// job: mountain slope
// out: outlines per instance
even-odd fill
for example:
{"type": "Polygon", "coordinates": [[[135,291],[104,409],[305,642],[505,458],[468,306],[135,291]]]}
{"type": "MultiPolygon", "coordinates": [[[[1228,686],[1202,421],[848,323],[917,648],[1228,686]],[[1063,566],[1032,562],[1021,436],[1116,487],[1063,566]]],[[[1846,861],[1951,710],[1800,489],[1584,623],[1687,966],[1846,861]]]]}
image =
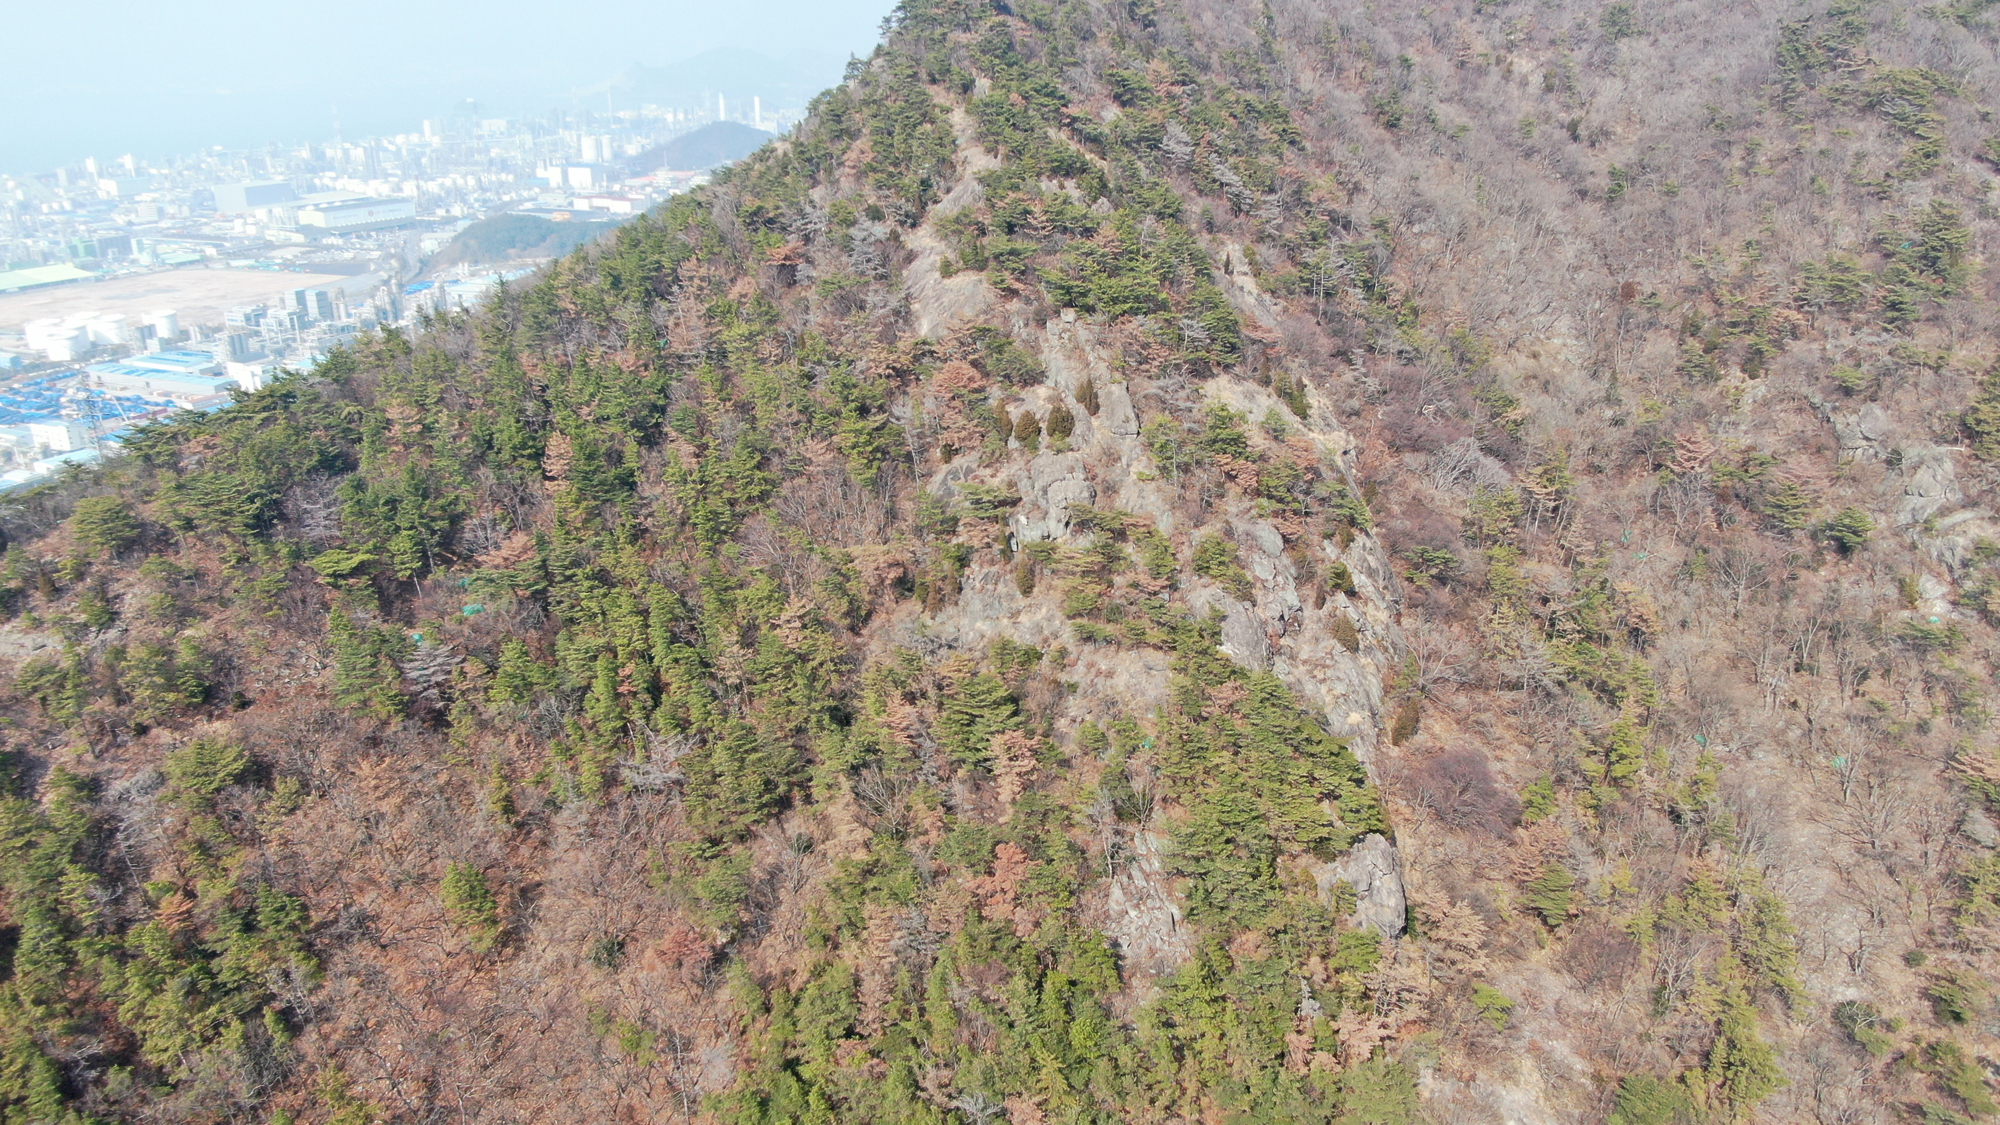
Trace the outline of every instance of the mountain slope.
{"type": "Polygon", "coordinates": [[[452,238],[426,265],[433,270],[442,270],[451,266],[492,264],[519,259],[544,259],[567,253],[588,240],[601,228],[582,222],[560,223],[537,216],[503,213],[472,223],[452,238]]]}
{"type": "Polygon", "coordinates": [[[743,158],[756,150],[771,139],[771,134],[738,123],[725,121],[711,123],[648,151],[635,158],[637,167],[642,171],[667,170],[701,170],[743,158]]]}
{"type": "Polygon", "coordinates": [[[1994,24],[1984,6],[1123,4],[910,2],[878,52],[787,137],[479,311],[370,339],[223,411],[146,428],[124,460],[8,505],[8,925],[0,1097],[13,1117],[814,1121],[1950,1121],[1990,1113],[1999,790],[1992,730],[2000,396],[1991,329],[1994,24]]]}

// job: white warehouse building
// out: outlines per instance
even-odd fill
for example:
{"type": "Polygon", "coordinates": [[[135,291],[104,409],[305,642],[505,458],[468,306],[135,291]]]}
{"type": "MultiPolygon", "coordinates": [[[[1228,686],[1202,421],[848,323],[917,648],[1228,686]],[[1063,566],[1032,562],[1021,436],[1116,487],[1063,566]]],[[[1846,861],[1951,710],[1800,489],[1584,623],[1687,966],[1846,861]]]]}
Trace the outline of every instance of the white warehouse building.
{"type": "Polygon", "coordinates": [[[298,224],[302,227],[320,228],[332,233],[341,233],[379,229],[407,224],[416,220],[415,202],[407,199],[364,199],[350,202],[331,203],[301,208],[298,212],[298,224]]]}

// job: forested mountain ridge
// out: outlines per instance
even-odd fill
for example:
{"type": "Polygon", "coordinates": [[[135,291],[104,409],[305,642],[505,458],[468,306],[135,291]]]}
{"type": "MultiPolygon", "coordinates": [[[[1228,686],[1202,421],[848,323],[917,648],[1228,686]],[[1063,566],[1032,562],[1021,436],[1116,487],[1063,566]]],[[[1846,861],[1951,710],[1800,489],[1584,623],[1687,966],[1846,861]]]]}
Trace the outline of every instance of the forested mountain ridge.
{"type": "Polygon", "coordinates": [[[1993,664],[2000,600],[2000,388],[1989,263],[2000,93],[1989,4],[1698,4],[911,3],[802,126],[722,176],[468,313],[369,339],[222,411],[148,427],[107,467],[6,502],[4,899],[0,1112],[10,1120],[212,1120],[1197,1121],[1964,1121],[1991,1115],[2000,883],[1993,664]]]}

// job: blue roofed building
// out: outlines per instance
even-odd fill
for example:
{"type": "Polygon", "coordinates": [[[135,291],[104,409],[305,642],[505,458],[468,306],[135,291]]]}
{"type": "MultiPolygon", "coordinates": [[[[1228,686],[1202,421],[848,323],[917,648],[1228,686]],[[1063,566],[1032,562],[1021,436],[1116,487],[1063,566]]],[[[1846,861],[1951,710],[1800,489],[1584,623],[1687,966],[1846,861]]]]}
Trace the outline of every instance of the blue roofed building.
{"type": "MultiPolygon", "coordinates": [[[[131,394],[190,403],[223,394],[238,387],[238,381],[225,375],[205,374],[146,366],[130,361],[91,364],[85,370],[85,383],[91,387],[115,394],[131,394]]],[[[214,365],[213,357],[205,357],[214,365]]]]}
{"type": "Polygon", "coordinates": [[[174,373],[197,375],[217,375],[223,371],[223,362],[211,353],[188,350],[168,350],[156,353],[131,356],[118,362],[128,366],[174,373]]]}
{"type": "Polygon", "coordinates": [[[35,461],[29,468],[39,475],[52,475],[70,466],[93,464],[103,460],[102,453],[96,449],[81,449],[55,455],[35,461]]]}

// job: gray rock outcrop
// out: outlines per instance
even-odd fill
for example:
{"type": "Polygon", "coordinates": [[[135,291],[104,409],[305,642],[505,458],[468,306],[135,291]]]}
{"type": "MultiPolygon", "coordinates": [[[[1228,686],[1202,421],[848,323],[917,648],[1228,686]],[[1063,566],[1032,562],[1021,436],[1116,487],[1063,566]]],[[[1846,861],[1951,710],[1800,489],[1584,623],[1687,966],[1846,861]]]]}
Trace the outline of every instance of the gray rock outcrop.
{"type": "Polygon", "coordinates": [[[1884,443],[1890,435],[1892,421],[1890,415],[1880,404],[1870,402],[1851,413],[1826,410],[1826,416],[1834,431],[1841,453],[1845,456],[1863,460],[1881,461],[1885,455],[1884,443]]]}
{"type": "MultiPolygon", "coordinates": [[[[1346,881],[1354,888],[1357,898],[1352,920],[1356,927],[1371,926],[1384,937],[1399,937],[1405,932],[1407,904],[1397,849],[1382,834],[1370,833],[1357,842],[1342,863],[1328,866],[1334,869],[1331,874],[1346,881]]],[[[1325,889],[1330,890],[1331,882],[1328,878],[1325,889]]]]}
{"type": "Polygon", "coordinates": [[[1894,520],[1898,527],[1919,523],[1963,499],[1951,453],[1939,447],[1919,447],[1906,451],[1902,491],[1893,501],[1894,520]]]}

